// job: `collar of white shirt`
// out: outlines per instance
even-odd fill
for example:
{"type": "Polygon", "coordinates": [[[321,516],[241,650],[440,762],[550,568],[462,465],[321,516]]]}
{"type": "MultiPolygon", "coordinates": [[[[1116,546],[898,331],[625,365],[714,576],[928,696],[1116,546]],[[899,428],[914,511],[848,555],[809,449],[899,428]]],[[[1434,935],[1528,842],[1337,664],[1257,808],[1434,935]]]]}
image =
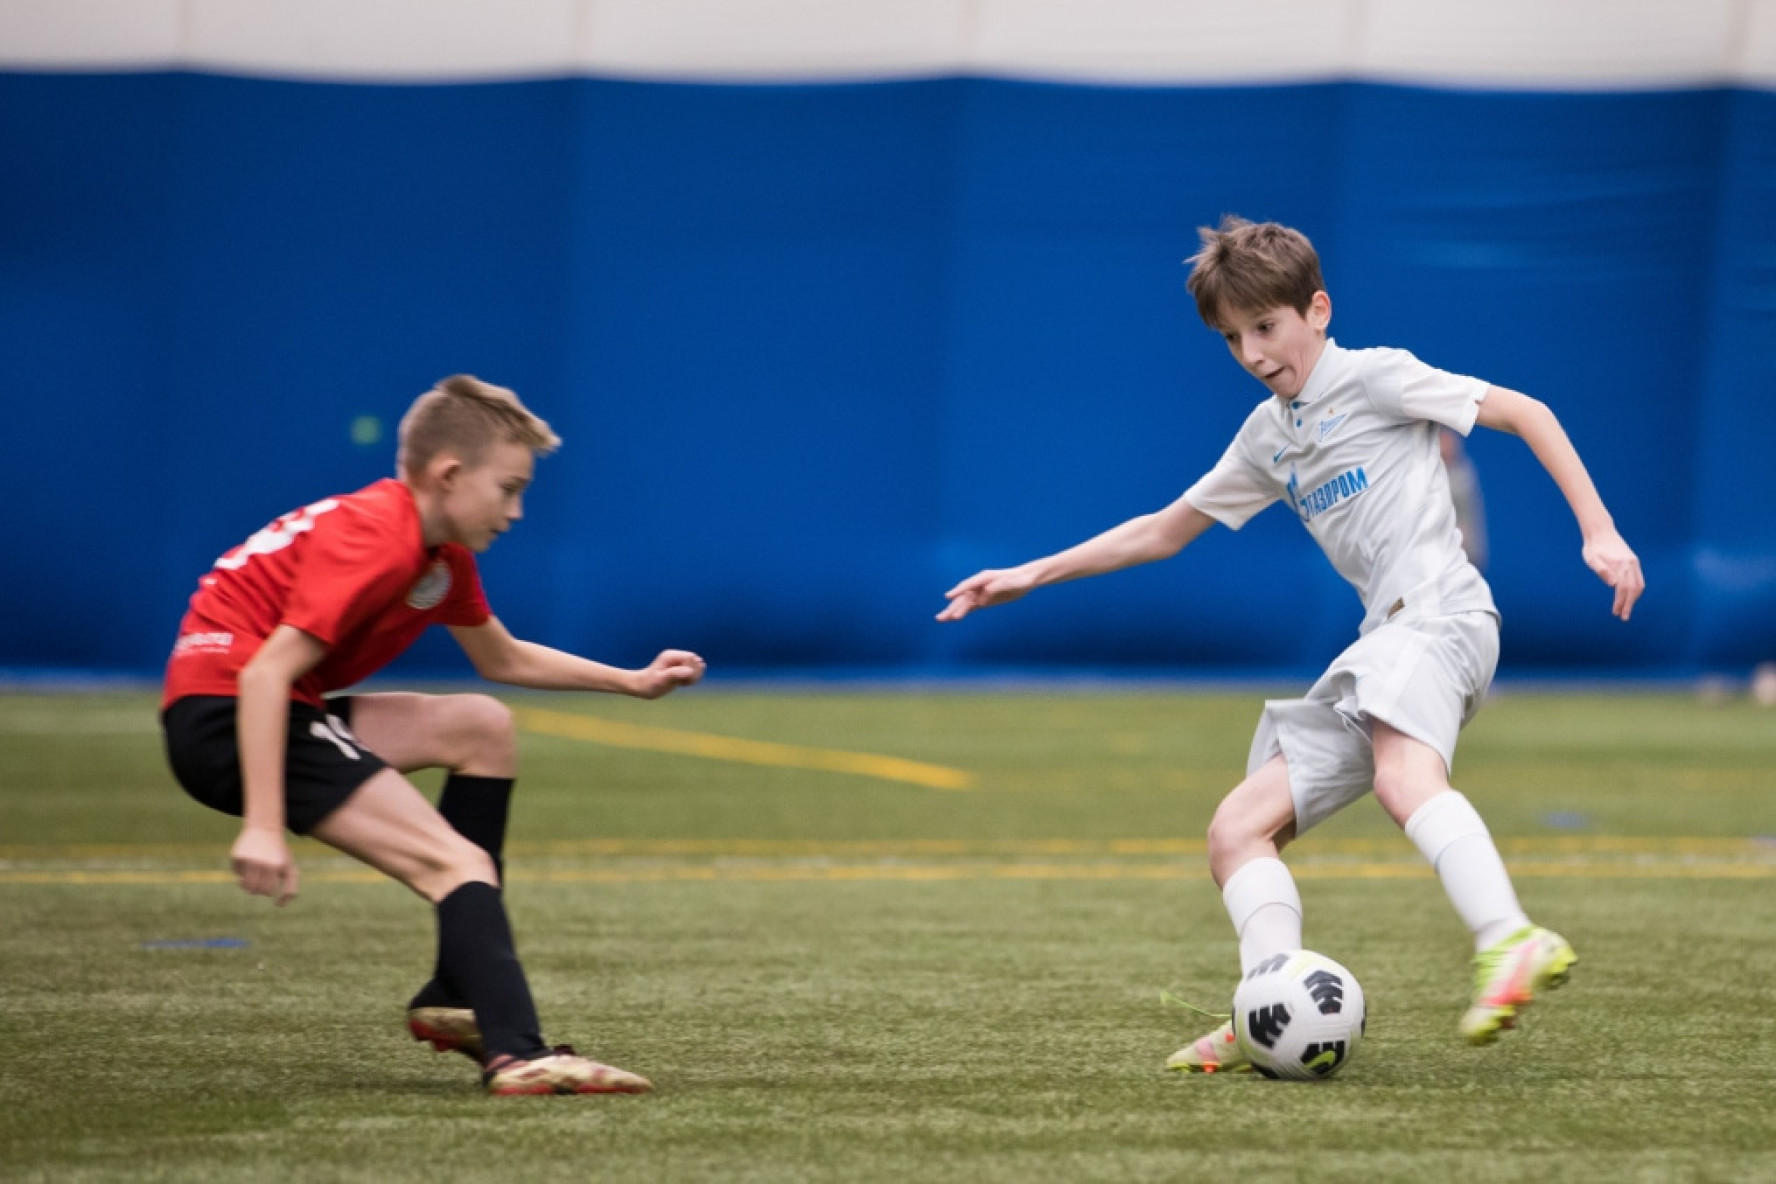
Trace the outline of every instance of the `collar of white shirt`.
{"type": "Polygon", "coordinates": [[[1299,411],[1315,403],[1325,396],[1345,369],[1344,351],[1338,347],[1334,339],[1328,339],[1312,371],[1298,396],[1289,402],[1288,407],[1291,411],[1299,411]]]}

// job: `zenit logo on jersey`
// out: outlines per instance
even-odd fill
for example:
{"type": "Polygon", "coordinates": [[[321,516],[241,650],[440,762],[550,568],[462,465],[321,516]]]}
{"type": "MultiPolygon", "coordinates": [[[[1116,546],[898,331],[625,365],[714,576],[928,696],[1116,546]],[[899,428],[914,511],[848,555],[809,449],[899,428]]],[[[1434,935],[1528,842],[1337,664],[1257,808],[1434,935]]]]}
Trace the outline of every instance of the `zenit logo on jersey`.
{"type": "Polygon", "coordinates": [[[1363,466],[1356,466],[1341,473],[1304,494],[1300,492],[1298,474],[1293,469],[1286,490],[1290,503],[1304,523],[1310,522],[1325,511],[1369,489],[1369,479],[1363,466]]]}

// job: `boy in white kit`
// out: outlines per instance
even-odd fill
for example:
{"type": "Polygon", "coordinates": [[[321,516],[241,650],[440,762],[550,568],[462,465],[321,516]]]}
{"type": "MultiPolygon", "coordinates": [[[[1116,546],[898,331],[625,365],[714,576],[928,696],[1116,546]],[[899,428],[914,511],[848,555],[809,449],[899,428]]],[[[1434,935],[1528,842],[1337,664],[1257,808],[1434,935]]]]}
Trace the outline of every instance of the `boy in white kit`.
{"type": "MultiPolygon", "coordinates": [[[[1067,550],[1008,569],[983,571],[953,587],[939,621],[959,620],[975,609],[1005,604],[1043,585],[1172,557],[1218,521],[1236,530],[1272,502],[1286,501],[1344,578],[1358,590],[1366,611],[1356,640],[1300,700],[1267,701],[1248,757],[1247,776],[1220,804],[1208,829],[1209,863],[1238,936],[1242,974],[1273,953],[1302,948],[1301,897],[1278,853],[1288,842],[1373,788],[1379,802],[1430,862],[1475,942],[1476,990],[1459,1029],[1472,1044],[1490,1043],[1540,991],[1564,982],[1577,957],[1563,937],[1528,921],[1485,823],[1448,780],[1457,735],[1485,698],[1498,658],[1498,616],[1487,583],[1464,554],[1437,436],[1440,424],[1465,435],[1477,424],[1521,436],[1564,495],[1581,528],[1583,561],[1614,590],[1613,613],[1626,621],[1645,584],[1638,560],[1616,528],[1573,446],[1547,406],[1523,394],[1431,368],[1400,349],[1343,350],[1326,334],[1332,311],[1316,252],[1303,234],[1283,226],[1227,217],[1217,229],[1205,229],[1187,286],[1205,323],[1222,333],[1235,359],[1274,395],[1254,409],[1218,463],[1169,507],[1122,524],[1067,550]]],[[[1250,1069],[1227,1022],[1171,1056],[1168,1068],[1204,1073],[1250,1069]]]]}

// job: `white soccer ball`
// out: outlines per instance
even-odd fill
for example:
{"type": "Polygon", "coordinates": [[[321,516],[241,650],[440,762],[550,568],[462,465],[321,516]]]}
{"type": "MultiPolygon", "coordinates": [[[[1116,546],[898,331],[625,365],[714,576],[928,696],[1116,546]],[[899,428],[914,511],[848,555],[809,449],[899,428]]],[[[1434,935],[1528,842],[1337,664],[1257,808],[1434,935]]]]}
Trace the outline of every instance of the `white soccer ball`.
{"type": "Polygon", "coordinates": [[[1233,999],[1234,1025],[1239,1046],[1259,1073],[1268,1077],[1299,1080],[1322,1080],[1334,1074],[1350,1059],[1365,1031],[1366,1009],[1363,991],[1355,976],[1342,965],[1313,951],[1297,950],[1269,956],[1247,973],[1238,986],[1233,999]]]}

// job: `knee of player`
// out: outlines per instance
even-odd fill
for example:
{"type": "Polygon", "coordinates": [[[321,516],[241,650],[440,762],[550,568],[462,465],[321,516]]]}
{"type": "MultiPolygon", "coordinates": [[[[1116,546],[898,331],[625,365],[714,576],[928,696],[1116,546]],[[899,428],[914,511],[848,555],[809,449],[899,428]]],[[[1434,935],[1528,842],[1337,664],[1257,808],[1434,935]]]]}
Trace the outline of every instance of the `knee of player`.
{"type": "MultiPolygon", "coordinates": [[[[470,694],[461,697],[457,712],[457,724],[465,747],[469,749],[469,763],[484,765],[514,765],[517,745],[517,728],[513,712],[507,705],[490,695],[470,694]]],[[[514,770],[506,768],[502,771],[508,775],[514,770]]]]}
{"type": "Polygon", "coordinates": [[[1412,805],[1448,787],[1446,779],[1428,770],[1416,770],[1394,764],[1377,766],[1373,786],[1377,801],[1391,814],[1398,815],[1403,808],[1409,811],[1412,805]]]}
{"type": "Polygon", "coordinates": [[[1211,854],[1241,847],[1252,837],[1251,819],[1240,810],[1233,800],[1229,799],[1222,802],[1211,819],[1206,834],[1208,847],[1211,854]]]}

